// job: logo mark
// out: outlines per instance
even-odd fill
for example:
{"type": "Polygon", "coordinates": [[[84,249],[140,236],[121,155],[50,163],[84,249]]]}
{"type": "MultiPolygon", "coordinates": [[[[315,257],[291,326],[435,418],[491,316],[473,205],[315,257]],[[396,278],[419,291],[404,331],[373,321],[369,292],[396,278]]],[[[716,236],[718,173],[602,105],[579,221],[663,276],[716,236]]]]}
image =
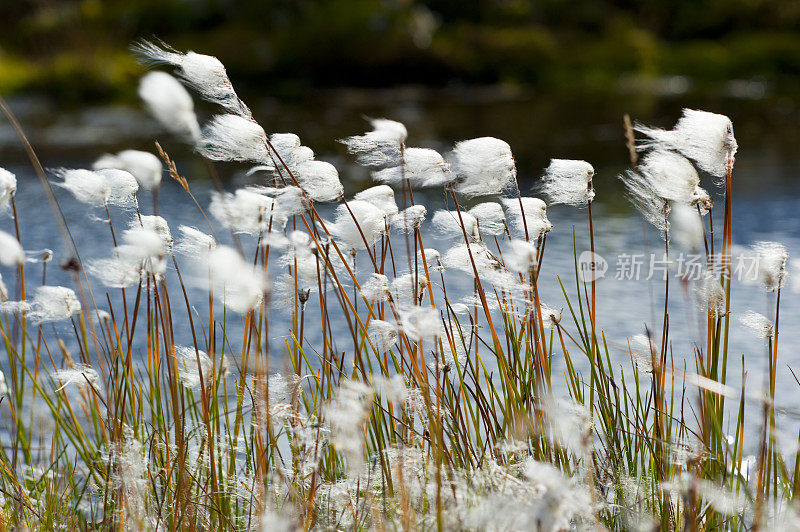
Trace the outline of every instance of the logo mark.
{"type": "Polygon", "coordinates": [[[590,251],[583,251],[578,258],[578,271],[581,278],[585,283],[595,281],[603,278],[608,270],[608,263],[603,257],[590,251]]]}

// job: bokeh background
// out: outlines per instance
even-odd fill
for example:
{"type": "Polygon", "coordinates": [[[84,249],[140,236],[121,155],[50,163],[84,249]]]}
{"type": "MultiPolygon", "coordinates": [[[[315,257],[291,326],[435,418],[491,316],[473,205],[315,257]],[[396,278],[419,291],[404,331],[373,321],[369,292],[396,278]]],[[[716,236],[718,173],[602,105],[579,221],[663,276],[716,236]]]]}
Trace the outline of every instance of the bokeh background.
{"type": "Polygon", "coordinates": [[[464,84],[520,84],[546,90],[616,90],[624,86],[654,84],[661,76],[687,76],[690,83],[705,87],[724,86],[733,93],[747,88],[730,80],[762,80],[769,83],[796,82],[800,73],[800,3],[789,0],[658,0],[628,1],[576,0],[93,0],[5,0],[0,38],[0,90],[46,90],[63,101],[131,95],[131,83],[140,70],[126,50],[136,38],[157,36],[178,47],[201,50],[219,56],[235,79],[284,94],[320,87],[383,87],[407,84],[442,87],[464,84]]]}

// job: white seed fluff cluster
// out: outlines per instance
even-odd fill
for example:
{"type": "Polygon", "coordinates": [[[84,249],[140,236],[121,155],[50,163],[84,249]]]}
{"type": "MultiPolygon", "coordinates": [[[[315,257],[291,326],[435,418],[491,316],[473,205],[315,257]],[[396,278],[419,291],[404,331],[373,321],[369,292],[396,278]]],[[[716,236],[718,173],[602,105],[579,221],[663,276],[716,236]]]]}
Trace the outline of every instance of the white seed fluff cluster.
{"type": "Polygon", "coordinates": [[[508,213],[508,218],[513,228],[522,235],[527,235],[531,240],[535,241],[541,236],[543,236],[552,230],[553,226],[547,217],[547,208],[545,203],[541,199],[530,197],[524,197],[520,198],[507,198],[502,200],[503,205],[508,213]]]}
{"type": "Polygon", "coordinates": [[[358,163],[364,166],[379,168],[393,167],[401,164],[401,153],[408,135],[406,127],[402,123],[386,119],[370,119],[373,130],[359,136],[352,136],[340,140],[347,148],[348,152],[355,155],[358,163]]]}
{"type": "Polygon", "coordinates": [[[766,290],[771,292],[779,289],[783,287],[786,281],[788,274],[786,267],[788,256],[785,246],[779,243],[775,242],[762,241],[755,244],[752,249],[756,252],[756,256],[758,267],[758,277],[761,284],[766,290]]]}
{"type": "Polygon", "coordinates": [[[675,151],[687,158],[695,161],[702,170],[718,178],[725,176],[737,150],[737,145],[733,132],[733,127],[729,118],[724,115],[684,108],[682,117],[671,131],[636,124],[635,130],[649,137],[639,145],[639,149],[664,148],[675,151]]]}
{"type": "Polygon", "coordinates": [[[9,203],[16,193],[17,187],[17,181],[15,175],[6,169],[0,168],[0,213],[1,213],[8,209],[9,203]]]}
{"type": "Polygon", "coordinates": [[[392,227],[402,233],[411,233],[421,228],[427,214],[427,209],[422,205],[414,205],[405,209],[392,218],[392,227]]]}
{"type": "Polygon", "coordinates": [[[771,338],[774,334],[774,325],[770,319],[763,315],[750,310],[743,315],[739,317],[739,321],[759,338],[771,338]]]}
{"type": "Polygon", "coordinates": [[[111,193],[109,183],[104,177],[97,173],[89,170],[79,169],[58,170],[57,174],[63,181],[56,183],[59,186],[69,191],[78,201],[94,206],[105,206],[111,193]]]}
{"type": "Polygon", "coordinates": [[[357,250],[363,249],[367,246],[372,246],[386,230],[385,216],[383,211],[371,203],[365,201],[353,200],[337,207],[334,216],[334,222],[328,226],[332,234],[345,244],[348,249],[357,250]]]}
{"type": "Polygon", "coordinates": [[[192,143],[196,142],[200,136],[200,129],[194,109],[194,103],[191,97],[184,87],[175,78],[164,72],[154,71],[143,76],[139,84],[138,93],[150,112],[167,131],[192,143]]]}
{"type": "Polygon", "coordinates": [[[10,234],[0,230],[0,264],[7,266],[18,266],[24,264],[25,260],[25,252],[17,239],[10,234]]]}
{"type": "Polygon", "coordinates": [[[583,205],[592,201],[595,195],[591,182],[595,172],[591,164],[585,161],[577,160],[553,159],[545,170],[540,186],[541,191],[547,196],[551,204],[583,205]]]}
{"type": "Polygon", "coordinates": [[[124,150],[114,155],[107,154],[98,159],[93,166],[93,170],[108,169],[117,169],[126,171],[133,175],[141,187],[147,190],[157,189],[160,185],[161,181],[163,168],[161,162],[158,157],[151,153],[137,150],[124,150]]]}
{"type": "Polygon", "coordinates": [[[199,94],[203,99],[219,105],[234,113],[249,117],[250,111],[238,97],[227,75],[224,65],[215,57],[190,51],[184,54],[165,46],[160,46],[147,41],[140,41],[133,49],[150,62],[169,64],[176,68],[183,81],[199,94]]]}
{"type": "Polygon", "coordinates": [[[235,114],[224,114],[214,116],[202,129],[201,136],[196,145],[197,151],[207,159],[222,161],[239,161],[265,164],[270,161],[266,134],[262,127],[252,119],[235,114]]]}
{"type": "Polygon", "coordinates": [[[482,137],[458,142],[450,156],[452,170],[458,177],[455,186],[455,191],[467,197],[491,195],[499,194],[515,185],[516,181],[516,165],[509,145],[505,141],[492,137],[482,137]]]}

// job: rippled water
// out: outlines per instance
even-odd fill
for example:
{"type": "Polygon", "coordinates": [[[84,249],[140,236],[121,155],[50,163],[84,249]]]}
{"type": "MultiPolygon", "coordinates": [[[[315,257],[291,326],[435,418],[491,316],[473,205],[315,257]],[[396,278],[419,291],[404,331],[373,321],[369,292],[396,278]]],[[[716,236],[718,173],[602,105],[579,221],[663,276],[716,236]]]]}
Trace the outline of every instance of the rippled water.
{"type": "MultiPolygon", "coordinates": [[[[626,203],[616,176],[628,165],[621,127],[621,114],[628,111],[634,119],[671,127],[684,105],[728,114],[733,120],[740,147],[734,177],[733,242],[744,247],[758,240],[776,240],[786,245],[791,256],[800,256],[800,186],[796,177],[800,164],[800,107],[796,98],[775,95],[763,100],[684,95],[670,97],[636,94],[598,97],[588,95],[562,99],[496,89],[434,92],[403,90],[374,93],[340,92],[323,94],[309,101],[279,102],[267,99],[252,107],[267,131],[294,131],[323,158],[338,165],[348,196],[368,186],[368,172],[352,165],[335,139],[362,132],[366,127],[362,116],[385,116],[405,121],[410,133],[409,144],[445,150],[456,140],[490,134],[508,140],[517,158],[522,191],[531,186],[550,157],[586,159],[595,165],[597,197],[594,210],[597,252],[609,261],[609,271],[597,284],[598,322],[618,363],[628,365],[626,338],[644,331],[645,325],[660,332],[663,280],[616,280],[619,255],[661,253],[663,243],[653,231],[646,231],[639,216],[626,203]]],[[[125,148],[149,149],[154,136],[165,137],[143,112],[129,107],[61,110],[36,101],[18,101],[13,104],[47,168],[88,166],[103,152],[125,148]]],[[[0,122],[0,163],[19,177],[18,205],[26,249],[53,248],[61,259],[65,256],[53,217],[42,190],[9,127],[0,122]]],[[[551,306],[565,309],[565,322],[570,321],[558,281],[559,275],[573,299],[575,291],[572,238],[574,228],[578,254],[588,247],[587,211],[555,205],[548,211],[555,228],[548,237],[540,284],[541,298],[551,306]]],[[[734,385],[740,378],[744,358],[748,387],[753,394],[761,388],[766,360],[764,343],[739,324],[737,317],[749,309],[771,315],[768,296],[758,286],[736,283],[733,290],[729,374],[734,385]]],[[[782,297],[778,390],[778,403],[789,408],[796,403],[800,387],[789,370],[800,364],[800,298],[791,287],[782,297]]],[[[672,276],[670,318],[675,366],[693,369],[693,343],[702,342],[698,327],[702,320],[689,289],[672,276]]],[[[88,209],[56,190],[84,261],[109,255],[111,243],[101,212],[88,209]]],[[[182,223],[203,229],[203,221],[190,199],[176,183],[165,180],[160,196],[160,211],[174,230],[182,223]]],[[[186,148],[165,138],[164,146],[174,156],[201,204],[208,204],[210,188],[205,165],[186,148]]],[[[217,167],[231,189],[252,181],[243,174],[246,167],[224,164],[217,167]]],[[[290,325],[284,312],[275,312],[271,325],[275,357],[290,325]]],[[[465,274],[448,273],[448,293],[469,293],[473,284],[465,274]]],[[[318,336],[318,315],[312,298],[307,310],[306,336],[312,345],[318,336]]],[[[448,204],[442,193],[434,191],[415,196],[428,206],[429,213],[448,204]]],[[[68,277],[52,264],[47,273],[49,284],[69,283],[68,277]]],[[[444,252],[449,244],[428,230],[425,243],[444,252]]],[[[338,321],[340,352],[349,348],[344,322],[338,321]]],[[[116,226],[126,224],[132,213],[113,211],[116,226]]],[[[176,341],[190,343],[189,330],[178,330],[176,341]]],[[[142,195],[143,212],[152,210],[150,196],[142,195]]],[[[1,215],[0,228],[10,230],[10,217],[1,215]]],[[[194,304],[204,304],[200,292],[192,293],[194,304]]],[[[67,336],[70,329],[61,323],[55,329],[67,336]]],[[[715,219],[721,227],[721,197],[715,219]]],[[[32,279],[37,277],[40,265],[30,267],[32,279]]],[[[563,361],[557,359],[554,371],[563,372],[563,361]]],[[[254,242],[245,238],[245,249],[252,249],[254,242]]],[[[177,322],[186,309],[174,310],[177,322]]],[[[207,116],[212,110],[204,107],[200,113],[207,116]]],[[[94,297],[102,293],[97,283],[94,297]]]]}

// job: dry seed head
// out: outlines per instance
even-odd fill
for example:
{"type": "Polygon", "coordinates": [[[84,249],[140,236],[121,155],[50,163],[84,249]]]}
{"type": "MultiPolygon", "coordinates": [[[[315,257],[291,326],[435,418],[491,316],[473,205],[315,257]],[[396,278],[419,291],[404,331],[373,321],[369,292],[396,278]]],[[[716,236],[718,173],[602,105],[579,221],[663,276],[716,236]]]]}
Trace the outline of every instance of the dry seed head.
{"type": "Polygon", "coordinates": [[[501,205],[495,202],[486,202],[476,205],[467,211],[472,215],[477,221],[479,231],[482,236],[497,236],[501,235],[505,232],[506,224],[505,214],[501,205]]]}
{"type": "Polygon", "coordinates": [[[338,170],[331,164],[323,161],[309,160],[298,165],[294,168],[293,173],[300,186],[313,201],[323,202],[336,201],[342,197],[344,190],[339,178],[338,170]]]}
{"type": "Polygon", "coordinates": [[[696,162],[701,169],[718,178],[725,177],[738,147],[733,132],[733,127],[729,118],[724,115],[684,108],[682,117],[671,131],[636,124],[635,129],[649,138],[640,143],[639,149],[649,149],[653,148],[673,150],[696,162]]]}
{"type": "Polygon", "coordinates": [[[137,206],[136,194],[139,188],[139,184],[135,178],[130,172],[124,170],[108,168],[96,170],[95,173],[105,178],[109,187],[109,194],[107,198],[107,203],[121,207],[134,208],[137,206]]]}
{"type": "Polygon", "coordinates": [[[155,70],[142,77],[139,84],[138,93],[150,112],[167,131],[192,143],[196,142],[200,136],[200,128],[194,110],[193,100],[182,84],[169,74],[155,70]]]}
{"type": "Polygon", "coordinates": [[[786,267],[788,256],[785,246],[777,242],[762,241],[755,244],[753,248],[757,255],[758,265],[758,277],[763,287],[768,291],[774,291],[783,287],[785,283],[788,273],[786,267]]]}
{"type": "Polygon", "coordinates": [[[739,318],[740,323],[749,329],[760,338],[772,338],[774,335],[774,325],[770,319],[763,315],[750,310],[739,318]]]}
{"type": "Polygon", "coordinates": [[[160,187],[163,168],[160,159],[152,153],[134,150],[124,150],[115,155],[107,154],[98,159],[93,165],[93,170],[108,169],[117,169],[124,170],[132,174],[142,188],[150,190],[160,187]]]}
{"type": "Polygon", "coordinates": [[[540,199],[532,197],[524,197],[520,198],[504,198],[502,201],[503,205],[508,213],[508,217],[513,228],[524,236],[526,229],[530,239],[536,241],[540,237],[552,230],[553,226],[549,221],[547,217],[547,208],[545,202],[540,199]]]}
{"type": "Polygon", "coordinates": [[[238,161],[253,162],[259,164],[268,164],[270,160],[266,140],[266,134],[261,126],[252,119],[233,114],[215,115],[202,129],[201,136],[196,145],[196,150],[205,157],[212,160],[225,161],[238,161]]]}
{"type": "Polygon", "coordinates": [[[334,214],[334,223],[329,225],[330,232],[345,244],[349,249],[360,250],[368,246],[372,246],[385,231],[385,220],[383,211],[369,202],[354,200],[346,204],[339,205],[334,214]]]}
{"type": "Polygon", "coordinates": [[[474,139],[458,142],[450,156],[452,170],[458,177],[455,186],[455,191],[468,197],[498,194],[516,185],[516,167],[510,146],[504,141],[491,137],[483,137],[474,139]]]}
{"type": "Polygon", "coordinates": [[[390,295],[388,278],[384,275],[376,273],[372,273],[369,279],[365,282],[361,284],[360,292],[365,299],[371,302],[376,301],[376,302],[385,301],[390,295]]]}
{"type": "Polygon", "coordinates": [[[249,117],[250,111],[238,97],[227,75],[224,65],[215,57],[190,51],[184,54],[165,45],[161,47],[145,40],[143,40],[133,46],[133,50],[150,63],[164,63],[176,67],[181,78],[204,99],[217,104],[237,114],[249,117]]]}
{"type": "Polygon", "coordinates": [[[25,253],[22,247],[15,237],[8,233],[0,230],[0,264],[7,266],[18,266],[24,264],[25,260],[25,253]]]}
{"type": "Polygon", "coordinates": [[[57,171],[57,175],[64,181],[55,184],[71,192],[77,200],[83,203],[94,206],[104,206],[108,200],[111,193],[110,187],[108,181],[101,175],[93,171],[82,169],[66,169],[57,171]]]}
{"type": "Polygon", "coordinates": [[[417,229],[420,229],[427,213],[427,209],[422,205],[413,205],[400,212],[392,218],[391,226],[402,233],[410,233],[417,229]]]}
{"type": "Polygon", "coordinates": [[[467,237],[474,240],[479,240],[480,234],[478,228],[478,222],[476,218],[468,212],[460,212],[443,210],[439,210],[434,213],[432,220],[433,225],[439,232],[448,237],[457,239],[464,238],[464,233],[466,233],[467,237]]]}
{"type": "Polygon", "coordinates": [[[356,194],[353,198],[354,200],[365,201],[371,203],[382,211],[388,222],[398,213],[398,208],[394,196],[394,192],[391,187],[384,185],[378,185],[366,189],[356,194]]]}
{"type": "Polygon", "coordinates": [[[577,160],[552,159],[549,166],[545,170],[540,186],[541,190],[548,198],[551,204],[583,205],[592,201],[595,195],[592,185],[592,179],[595,173],[592,165],[585,161],[577,160]]]}
{"type": "Polygon", "coordinates": [[[7,170],[0,168],[0,213],[7,209],[11,199],[16,194],[17,186],[17,181],[15,175],[7,170]]]}

